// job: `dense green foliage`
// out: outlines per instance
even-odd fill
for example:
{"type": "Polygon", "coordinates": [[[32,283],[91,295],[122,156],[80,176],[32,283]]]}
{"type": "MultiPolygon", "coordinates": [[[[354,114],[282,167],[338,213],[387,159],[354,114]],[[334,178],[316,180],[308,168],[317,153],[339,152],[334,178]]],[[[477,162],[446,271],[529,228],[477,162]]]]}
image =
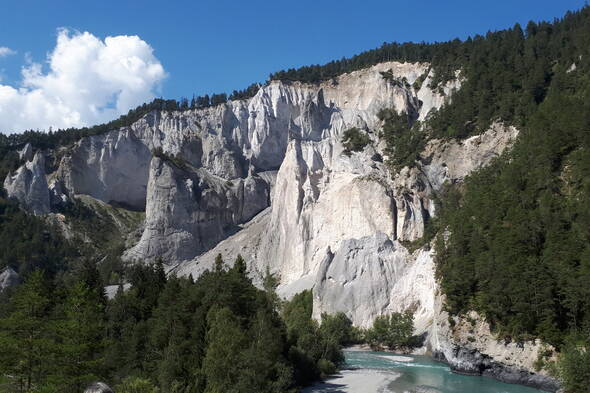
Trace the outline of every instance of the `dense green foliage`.
{"type": "Polygon", "coordinates": [[[558,374],[563,382],[564,387],[567,392],[586,392],[590,386],[590,352],[588,344],[590,337],[579,335],[574,335],[568,339],[562,357],[558,367],[558,374]]]}
{"type": "Polygon", "coordinates": [[[49,327],[47,323],[49,319],[51,302],[47,294],[47,289],[41,274],[37,273],[32,275],[26,283],[20,287],[11,300],[9,314],[0,321],[0,365],[3,375],[9,375],[13,379],[14,389],[20,392],[27,392],[33,389],[41,379],[46,377],[50,364],[47,360],[53,351],[53,343],[48,334],[49,327]]]}
{"type": "Polygon", "coordinates": [[[587,210],[590,205],[590,116],[588,71],[581,65],[576,72],[557,74],[548,90],[548,96],[528,122],[512,152],[488,167],[477,172],[466,181],[464,191],[448,196],[443,213],[444,226],[451,230],[448,242],[439,251],[439,272],[451,311],[460,312],[473,308],[484,313],[488,319],[509,336],[517,337],[521,334],[537,335],[558,346],[568,330],[590,329],[590,288],[587,284],[590,277],[590,217],[587,210]]]}
{"type": "MultiPolygon", "coordinates": [[[[471,175],[462,187],[453,189],[444,197],[438,227],[448,230],[448,239],[441,232],[437,245],[437,270],[450,312],[461,313],[472,309],[481,312],[501,335],[516,340],[539,337],[563,350],[563,374],[585,378],[570,359],[578,357],[590,350],[590,215],[587,210],[590,205],[590,60],[590,9],[586,8],[554,24],[528,25],[525,39],[516,31],[506,32],[503,40],[489,42],[490,48],[504,48],[504,55],[487,53],[482,60],[494,66],[487,71],[481,67],[485,83],[479,88],[463,86],[473,101],[484,100],[489,112],[473,112],[460,95],[433,119],[432,128],[448,124],[446,135],[467,135],[454,125],[453,112],[468,111],[459,122],[470,117],[481,125],[497,116],[519,126],[521,133],[513,149],[491,165],[471,175]],[[570,336],[585,337],[575,347],[565,345],[570,336]]],[[[572,384],[569,391],[584,391],[572,384]]]]}
{"type": "MultiPolygon", "coordinates": [[[[571,87],[563,77],[575,63],[575,74],[582,74],[588,67],[588,48],[590,44],[590,8],[586,7],[580,11],[568,14],[561,20],[551,23],[543,22],[538,24],[530,22],[524,31],[518,24],[510,29],[471,38],[463,42],[455,41],[444,44],[434,44],[431,49],[431,64],[437,76],[431,82],[429,87],[441,90],[441,82],[457,78],[461,79],[461,88],[453,93],[452,98],[438,112],[433,112],[425,122],[416,122],[416,113],[398,113],[394,110],[383,110],[379,115],[384,124],[380,137],[386,142],[390,169],[397,171],[404,166],[412,166],[419,162],[419,155],[427,138],[464,138],[484,132],[495,120],[523,128],[529,126],[547,96],[550,87],[567,90],[571,87]]],[[[421,45],[417,44],[415,61],[421,60],[421,45]]],[[[381,59],[387,55],[386,45],[376,58],[381,59]]],[[[418,88],[423,82],[423,75],[414,86],[418,88]]],[[[385,79],[392,79],[393,75],[382,73],[385,79]]],[[[373,64],[370,55],[366,64],[373,64]]],[[[400,85],[404,81],[393,81],[400,85]]]]}
{"type": "MultiPolygon", "coordinates": [[[[590,62],[588,56],[584,56],[590,46],[590,36],[588,32],[590,21],[590,8],[586,7],[577,12],[570,12],[561,20],[554,22],[529,23],[524,30],[518,23],[513,28],[471,37],[464,41],[456,40],[434,44],[395,43],[383,44],[380,48],[364,52],[351,58],[334,61],[324,65],[316,65],[281,71],[271,75],[271,79],[316,82],[333,78],[343,73],[361,69],[386,61],[430,62],[435,75],[430,84],[430,88],[439,88],[441,83],[456,78],[459,70],[462,87],[453,96],[452,103],[444,107],[430,119],[428,127],[434,136],[463,138],[484,131],[491,122],[498,119],[519,125],[524,124],[544,99],[555,75],[567,69],[574,63],[579,67],[590,62]]],[[[423,75],[416,86],[421,86],[424,79],[423,75]]]]}
{"type": "Polygon", "coordinates": [[[371,347],[376,348],[386,347],[390,349],[398,349],[410,347],[413,343],[412,336],[414,327],[413,324],[413,315],[411,312],[399,313],[394,313],[377,317],[374,322],[373,327],[364,332],[365,340],[371,347]]]}
{"type": "MultiPolygon", "coordinates": [[[[463,82],[460,90],[453,95],[452,104],[445,106],[430,119],[429,127],[436,136],[462,138],[479,133],[487,128],[492,121],[499,120],[520,125],[525,122],[545,96],[547,87],[553,75],[553,61],[561,61],[569,67],[575,59],[576,48],[585,45],[584,40],[578,40],[569,30],[577,17],[572,16],[566,19],[572,23],[563,22],[552,24],[544,22],[539,24],[529,23],[525,31],[518,25],[510,29],[475,37],[466,41],[453,50],[449,55],[455,58],[453,62],[461,72],[460,77],[463,82]],[[564,42],[568,43],[570,53],[564,53],[561,49],[564,42]]],[[[584,29],[575,29],[579,32],[584,29]]]]}
{"type": "Polygon", "coordinates": [[[364,132],[355,127],[345,130],[342,136],[342,144],[344,148],[344,153],[349,155],[353,152],[358,152],[362,151],[367,145],[371,143],[370,137],[364,132]]]}
{"type": "Polygon", "coordinates": [[[23,285],[19,287],[7,305],[3,304],[0,322],[0,371],[11,380],[10,392],[58,391],[69,392],[78,392],[101,374],[105,366],[101,354],[105,343],[102,339],[104,300],[102,293],[93,288],[99,281],[88,269],[79,275],[79,282],[66,288],[58,288],[39,271],[32,273],[23,285]]]}
{"type": "Polygon", "coordinates": [[[334,78],[342,74],[366,68],[380,63],[389,61],[410,62],[430,62],[435,66],[441,66],[440,76],[450,78],[455,68],[446,63],[448,52],[454,52],[462,41],[456,40],[454,41],[430,44],[424,43],[384,43],[381,47],[361,53],[350,58],[344,58],[321,65],[306,66],[296,69],[290,69],[276,72],[270,75],[269,80],[298,81],[316,83],[334,78]]]}
{"type": "Polygon", "coordinates": [[[115,386],[115,391],[118,393],[159,393],[158,389],[150,380],[139,377],[129,377],[124,380],[119,384],[115,386]]]}
{"type": "Polygon", "coordinates": [[[17,272],[25,275],[39,268],[45,269],[48,273],[53,275],[66,268],[68,260],[79,254],[69,243],[65,242],[57,230],[40,218],[28,214],[19,209],[18,204],[0,197],[0,269],[10,266],[17,272]]]}
{"type": "Polygon", "coordinates": [[[295,366],[295,379],[299,385],[306,385],[321,377],[335,372],[337,367],[343,363],[344,359],[341,349],[342,345],[348,343],[351,336],[352,324],[344,314],[338,314],[331,316],[323,313],[321,327],[312,317],[312,291],[305,291],[295,296],[284,305],[282,315],[286,325],[290,347],[288,357],[295,366]]]}
{"type": "Polygon", "coordinates": [[[229,100],[238,100],[250,98],[254,96],[257,93],[261,86],[262,85],[258,83],[254,83],[249,86],[245,89],[241,90],[234,90],[231,95],[230,93],[229,100]]]}
{"type": "Polygon", "coordinates": [[[380,138],[386,142],[386,152],[389,158],[387,162],[388,167],[395,173],[405,166],[413,166],[415,162],[419,159],[419,154],[424,148],[426,136],[424,132],[419,128],[419,123],[413,122],[411,115],[404,113],[399,113],[394,109],[382,109],[378,115],[383,124],[380,134],[380,138]]]}
{"type": "Polygon", "coordinates": [[[266,290],[256,289],[246,275],[246,263],[238,256],[232,269],[225,270],[220,256],[214,272],[207,272],[195,282],[190,278],[166,278],[161,261],[153,266],[132,266],[126,275],[133,287],[127,292],[119,291],[116,297],[109,301],[105,298],[99,272],[89,264],[69,280],[59,285],[40,271],[33,272],[0,309],[0,374],[8,376],[8,388],[11,393],[38,392],[79,392],[89,383],[99,379],[130,393],[171,392],[288,392],[333,372],[343,360],[341,349],[350,337],[351,323],[343,314],[322,316],[322,325],[311,319],[311,292],[305,292],[283,306],[274,292],[276,281],[269,275],[265,281],[266,290]]]}

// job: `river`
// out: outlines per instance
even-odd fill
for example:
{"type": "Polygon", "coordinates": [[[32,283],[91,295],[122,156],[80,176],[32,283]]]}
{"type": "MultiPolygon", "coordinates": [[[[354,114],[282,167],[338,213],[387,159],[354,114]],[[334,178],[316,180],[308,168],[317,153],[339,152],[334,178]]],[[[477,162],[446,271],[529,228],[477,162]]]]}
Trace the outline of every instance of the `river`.
{"type": "Polygon", "coordinates": [[[346,363],[340,374],[321,383],[304,390],[303,393],[402,393],[406,392],[419,393],[539,393],[543,391],[523,386],[503,383],[491,378],[458,375],[451,372],[448,366],[424,356],[404,356],[388,353],[361,351],[345,351],[346,363]]]}

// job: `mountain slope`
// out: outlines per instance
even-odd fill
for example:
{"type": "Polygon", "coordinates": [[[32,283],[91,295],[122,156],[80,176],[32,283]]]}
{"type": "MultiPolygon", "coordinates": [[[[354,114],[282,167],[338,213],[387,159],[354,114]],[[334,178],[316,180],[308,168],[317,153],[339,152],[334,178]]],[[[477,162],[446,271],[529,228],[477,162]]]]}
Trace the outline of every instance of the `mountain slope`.
{"type": "Polygon", "coordinates": [[[350,60],[277,73],[269,83],[247,94],[247,98],[199,109],[151,111],[124,128],[83,138],[68,146],[46,151],[26,145],[4,181],[6,194],[34,214],[65,212],[83,196],[109,204],[147,212],[133,245],[131,235],[123,259],[145,263],[162,257],[172,273],[197,276],[212,268],[216,254],[242,254],[252,277],[260,284],[267,270],[280,276],[279,292],[286,297],[313,287],[315,318],[323,312],[344,311],[356,325],[367,326],[382,313],[410,310],[415,314],[416,334],[426,334],[425,349],[445,358],[457,371],[479,373],[555,391],[557,386],[544,369],[532,374],[558,348],[566,355],[588,348],[588,213],[588,129],[590,11],[587,7],[554,23],[539,23],[445,44],[386,46],[350,60]],[[391,52],[410,62],[378,62],[391,52]]]}

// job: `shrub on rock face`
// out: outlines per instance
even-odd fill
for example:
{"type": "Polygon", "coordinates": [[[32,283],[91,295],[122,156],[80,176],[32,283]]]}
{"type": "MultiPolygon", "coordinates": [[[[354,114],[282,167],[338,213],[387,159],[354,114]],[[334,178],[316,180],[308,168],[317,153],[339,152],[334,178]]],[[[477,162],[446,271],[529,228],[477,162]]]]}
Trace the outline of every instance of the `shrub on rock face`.
{"type": "Polygon", "coordinates": [[[352,151],[359,152],[363,150],[371,141],[368,135],[357,128],[354,127],[349,129],[344,132],[342,138],[342,142],[344,149],[345,154],[350,155],[352,151]]]}

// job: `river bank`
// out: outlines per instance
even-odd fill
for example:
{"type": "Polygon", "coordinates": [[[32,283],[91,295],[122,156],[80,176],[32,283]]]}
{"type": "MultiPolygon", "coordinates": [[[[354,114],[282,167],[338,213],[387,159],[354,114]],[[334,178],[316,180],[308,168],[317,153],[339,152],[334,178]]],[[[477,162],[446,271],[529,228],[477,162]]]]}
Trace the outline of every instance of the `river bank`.
{"type": "Polygon", "coordinates": [[[345,351],[346,362],[345,367],[339,374],[311,387],[304,389],[302,393],[422,393],[428,392],[445,393],[541,393],[541,390],[519,385],[507,384],[487,377],[458,375],[452,372],[449,366],[425,356],[413,355],[399,355],[388,352],[378,352],[364,351],[359,348],[345,351]]]}
{"type": "Polygon", "coordinates": [[[400,374],[393,371],[378,370],[372,369],[351,369],[347,370],[342,370],[338,375],[331,377],[325,381],[314,385],[303,390],[302,393],[357,393],[380,392],[386,392],[389,385],[396,379],[400,377],[400,374]]]}

